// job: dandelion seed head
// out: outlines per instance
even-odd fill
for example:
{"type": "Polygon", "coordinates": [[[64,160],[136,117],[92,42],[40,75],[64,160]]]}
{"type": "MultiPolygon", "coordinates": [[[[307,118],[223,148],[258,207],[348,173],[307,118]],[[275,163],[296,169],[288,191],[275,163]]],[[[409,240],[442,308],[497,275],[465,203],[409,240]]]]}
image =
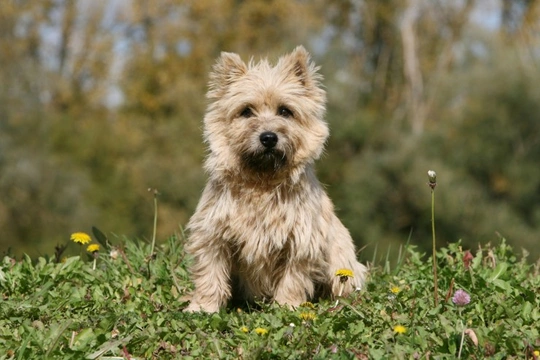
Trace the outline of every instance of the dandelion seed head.
{"type": "Polygon", "coordinates": [[[431,170],[429,170],[428,173],[429,184],[428,184],[432,190],[434,189],[437,184],[436,175],[435,171],[431,170]]]}

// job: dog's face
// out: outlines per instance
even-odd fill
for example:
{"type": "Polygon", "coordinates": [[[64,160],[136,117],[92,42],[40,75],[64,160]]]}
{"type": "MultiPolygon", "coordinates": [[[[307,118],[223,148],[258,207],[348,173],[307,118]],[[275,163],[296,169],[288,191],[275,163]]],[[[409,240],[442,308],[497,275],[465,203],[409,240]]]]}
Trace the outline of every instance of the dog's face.
{"type": "Polygon", "coordinates": [[[319,87],[320,76],[309,59],[309,54],[300,46],[290,54],[281,58],[273,68],[266,60],[256,64],[251,63],[247,65],[235,54],[223,53],[217,62],[211,75],[209,98],[211,102],[205,120],[205,139],[211,151],[205,167],[210,172],[238,176],[253,175],[260,180],[267,177],[283,179],[302,170],[321,155],[328,133],[328,128],[323,119],[325,106],[325,92],[319,87]]]}

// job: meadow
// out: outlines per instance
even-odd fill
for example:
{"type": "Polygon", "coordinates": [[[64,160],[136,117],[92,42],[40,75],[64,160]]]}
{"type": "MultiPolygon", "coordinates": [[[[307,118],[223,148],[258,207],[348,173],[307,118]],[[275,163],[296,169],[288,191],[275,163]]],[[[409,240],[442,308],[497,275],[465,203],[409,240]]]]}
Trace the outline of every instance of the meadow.
{"type": "Polygon", "coordinates": [[[0,359],[528,359],[540,359],[540,206],[540,52],[540,1],[356,1],[348,0],[304,1],[43,1],[4,1],[0,9],[0,225],[0,359]],[[268,303],[234,304],[217,314],[185,314],[183,296],[192,289],[183,248],[186,238],[176,225],[186,223],[196,207],[205,178],[201,165],[205,154],[201,133],[209,71],[222,50],[238,53],[244,59],[274,58],[304,43],[320,66],[328,96],[328,120],[332,136],[317,169],[342,220],[358,244],[370,244],[358,257],[371,268],[365,288],[347,298],[317,300],[292,310],[268,303]],[[423,173],[427,167],[437,168],[442,178],[437,243],[432,188],[431,229],[423,173]],[[162,192],[159,225],[147,188],[162,192]],[[69,239],[71,231],[84,230],[93,237],[79,245],[69,239]],[[153,230],[152,241],[140,240],[153,230]],[[106,234],[89,226],[96,223],[106,234]]]}
{"type": "Polygon", "coordinates": [[[5,255],[0,266],[0,359],[213,359],[451,359],[455,358],[538,359],[540,347],[540,263],[529,260],[525,251],[514,251],[502,237],[497,244],[480,246],[475,249],[463,249],[459,241],[437,250],[438,280],[438,305],[435,304],[431,255],[422,254],[411,244],[402,246],[398,259],[390,259],[383,255],[375,256],[369,261],[371,269],[370,278],[364,289],[347,298],[327,299],[305,304],[294,310],[267,303],[237,304],[215,314],[194,314],[181,312],[186,304],[180,298],[191,289],[183,248],[184,237],[181,231],[153,249],[153,244],[120,237],[106,238],[97,228],[89,250],[88,244],[68,244],[71,248],[80,246],[80,256],[61,257],[61,248],[56,248],[56,254],[34,260],[27,256],[19,260],[5,255]]]}

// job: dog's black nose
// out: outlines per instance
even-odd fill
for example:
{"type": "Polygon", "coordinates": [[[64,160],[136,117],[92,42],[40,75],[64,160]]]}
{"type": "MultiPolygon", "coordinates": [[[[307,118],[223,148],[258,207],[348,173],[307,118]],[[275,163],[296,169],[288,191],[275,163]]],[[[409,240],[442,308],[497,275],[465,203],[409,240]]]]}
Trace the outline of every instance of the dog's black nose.
{"type": "Polygon", "coordinates": [[[275,147],[278,141],[278,137],[275,133],[267,131],[260,134],[260,141],[264,147],[269,149],[275,147]]]}

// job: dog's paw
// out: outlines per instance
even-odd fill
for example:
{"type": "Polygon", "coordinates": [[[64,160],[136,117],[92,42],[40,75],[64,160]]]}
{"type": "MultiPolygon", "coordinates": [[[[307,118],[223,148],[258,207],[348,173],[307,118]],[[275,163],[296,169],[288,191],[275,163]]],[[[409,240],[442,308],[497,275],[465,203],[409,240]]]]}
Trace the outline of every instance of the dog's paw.
{"type": "Polygon", "coordinates": [[[208,305],[204,306],[196,302],[192,302],[182,311],[187,312],[192,312],[190,313],[197,312],[214,313],[219,311],[219,306],[215,305],[208,305]]]}
{"type": "Polygon", "coordinates": [[[200,306],[197,305],[199,304],[190,303],[187,307],[183,309],[183,312],[187,312],[191,313],[195,312],[199,312],[201,311],[200,306]]]}

